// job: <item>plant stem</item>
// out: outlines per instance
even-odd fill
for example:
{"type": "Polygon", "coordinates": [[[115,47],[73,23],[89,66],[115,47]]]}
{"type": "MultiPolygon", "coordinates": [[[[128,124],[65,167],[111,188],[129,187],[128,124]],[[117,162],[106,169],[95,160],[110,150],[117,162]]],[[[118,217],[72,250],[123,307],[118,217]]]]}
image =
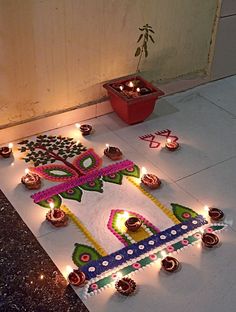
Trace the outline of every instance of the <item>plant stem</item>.
{"type": "Polygon", "coordinates": [[[143,45],[141,51],[139,58],[136,70],[136,73],[140,72],[139,71],[139,66],[142,58],[143,50],[143,45]]]}

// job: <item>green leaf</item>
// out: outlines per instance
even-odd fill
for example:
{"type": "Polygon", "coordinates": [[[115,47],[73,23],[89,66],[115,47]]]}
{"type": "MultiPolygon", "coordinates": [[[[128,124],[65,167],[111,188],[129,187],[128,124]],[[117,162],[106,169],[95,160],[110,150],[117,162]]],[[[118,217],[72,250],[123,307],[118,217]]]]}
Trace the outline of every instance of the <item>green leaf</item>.
{"type": "Polygon", "coordinates": [[[152,36],[150,34],[149,37],[154,44],[155,42],[152,36]]]}
{"type": "Polygon", "coordinates": [[[63,198],[68,199],[74,200],[80,202],[81,202],[81,200],[83,192],[82,191],[79,187],[75,187],[75,188],[68,190],[65,192],[60,193],[60,194],[63,198]]]}
{"type": "Polygon", "coordinates": [[[61,197],[59,195],[55,195],[50,198],[46,200],[43,200],[37,203],[39,205],[45,208],[50,208],[50,203],[53,203],[54,204],[54,208],[60,208],[62,201],[61,197]]]}
{"type": "Polygon", "coordinates": [[[135,53],[135,57],[139,56],[141,52],[141,48],[139,47],[138,47],[135,53]]]}
{"type": "Polygon", "coordinates": [[[20,142],[17,144],[22,145],[27,144],[29,141],[28,140],[24,140],[20,142]]]}
{"type": "Polygon", "coordinates": [[[139,178],[140,176],[140,170],[138,166],[136,165],[135,164],[132,168],[128,168],[124,170],[123,170],[119,172],[123,174],[123,175],[135,177],[135,178],[139,178]]]}
{"type": "Polygon", "coordinates": [[[121,185],[122,183],[123,175],[120,173],[118,172],[107,176],[103,176],[103,181],[117,184],[121,185]]]}
{"type": "Polygon", "coordinates": [[[140,42],[141,38],[142,40],[143,34],[140,34],[139,39],[138,37],[137,43],[140,42]]]}
{"type": "Polygon", "coordinates": [[[72,259],[76,266],[81,267],[87,264],[88,262],[97,260],[102,257],[101,256],[94,248],[83,244],[80,244],[76,243],[75,246],[75,248],[72,255],[72,259]]]}
{"type": "Polygon", "coordinates": [[[87,184],[80,185],[81,188],[87,191],[94,191],[98,192],[103,193],[103,188],[102,190],[103,184],[102,180],[98,179],[97,179],[91,182],[85,183],[87,184]]]}
{"type": "Polygon", "coordinates": [[[198,216],[198,214],[196,212],[189,208],[175,203],[171,203],[172,209],[174,214],[178,220],[182,222],[187,221],[191,218],[194,218],[198,216]]]}

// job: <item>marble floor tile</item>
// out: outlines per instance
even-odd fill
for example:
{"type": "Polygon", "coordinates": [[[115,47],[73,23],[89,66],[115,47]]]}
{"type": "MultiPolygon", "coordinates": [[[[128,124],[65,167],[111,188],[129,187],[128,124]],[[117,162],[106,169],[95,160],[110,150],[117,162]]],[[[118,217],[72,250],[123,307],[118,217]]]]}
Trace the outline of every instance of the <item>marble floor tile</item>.
{"type": "MultiPolygon", "coordinates": [[[[162,188],[150,192],[169,208],[172,202],[185,205],[204,215],[203,205],[214,206],[223,209],[226,215],[225,221],[229,226],[229,230],[220,235],[222,246],[212,250],[204,250],[200,244],[186,249],[176,256],[182,263],[182,271],[169,277],[161,272],[159,263],[133,276],[138,285],[137,294],[129,298],[119,297],[112,287],[84,302],[91,312],[145,311],[210,312],[219,312],[227,308],[227,312],[234,312],[236,303],[235,294],[236,289],[234,264],[233,260],[236,256],[235,224],[236,213],[234,196],[236,185],[235,167],[236,163],[236,146],[234,137],[236,132],[234,96],[235,76],[230,78],[160,99],[157,104],[153,114],[144,123],[128,126],[113,113],[86,121],[93,126],[95,130],[91,136],[83,137],[73,124],[47,133],[73,137],[88,147],[92,147],[103,160],[103,167],[112,164],[111,160],[104,156],[105,143],[119,147],[123,154],[123,159],[129,159],[146,168],[148,172],[156,174],[162,180],[162,188]],[[161,146],[157,149],[148,148],[148,143],[138,138],[140,136],[168,128],[179,137],[180,149],[174,152],[167,151],[164,147],[165,139],[161,139],[161,146]]],[[[20,159],[22,155],[15,149],[13,158],[0,161],[0,187],[20,215],[64,276],[67,276],[66,266],[74,266],[71,257],[75,242],[87,244],[86,240],[75,225],[71,222],[68,227],[57,229],[45,222],[46,209],[34,205],[30,196],[33,192],[25,190],[20,183],[20,179],[28,165],[20,159]]],[[[105,225],[104,210],[99,216],[99,205],[102,205],[102,199],[106,198],[106,208],[114,203],[114,198],[120,198],[119,203],[123,205],[125,200],[120,194],[110,191],[107,198],[105,192],[97,201],[95,196],[90,196],[97,207],[94,221],[89,211],[86,216],[88,221],[96,222],[96,215],[99,224],[105,225]]],[[[130,192],[128,205],[140,203],[139,210],[149,211],[138,196],[133,200],[130,192]]],[[[70,208],[74,213],[79,213],[79,208],[86,208],[86,202],[79,206],[76,201],[70,208]]],[[[54,184],[44,181],[43,189],[54,184]]],[[[81,289],[76,288],[76,292],[81,298],[81,289]]],[[[103,232],[100,232],[98,239],[103,238],[103,232]]]]}
{"type": "MultiPolygon", "coordinates": [[[[143,151],[143,156],[161,169],[170,177],[174,180],[177,180],[197,172],[236,155],[236,145],[232,143],[232,137],[236,131],[236,123],[232,116],[221,110],[205,99],[198,95],[193,93],[181,98],[173,96],[162,100],[169,102],[170,105],[176,108],[176,112],[147,121],[143,123],[134,125],[128,128],[124,127],[112,131],[125,141],[137,151],[143,151]],[[138,138],[146,134],[153,133],[158,130],[168,129],[179,137],[181,148],[175,152],[170,152],[163,148],[149,148],[148,143],[138,138]]],[[[107,126],[111,128],[108,124],[109,114],[105,120],[105,116],[102,120],[107,126]]],[[[116,119],[112,114],[112,124],[116,119]]],[[[120,122],[115,122],[115,125],[120,124],[120,122]]]]}
{"type": "Polygon", "coordinates": [[[209,83],[205,85],[198,88],[198,91],[200,95],[209,100],[222,109],[236,117],[236,107],[235,103],[236,93],[236,76],[232,76],[225,79],[222,79],[215,82],[209,83]]]}
{"type": "Polygon", "coordinates": [[[236,210],[235,201],[236,179],[235,169],[236,167],[236,158],[231,159],[223,162],[187,178],[185,178],[177,182],[182,188],[196,197],[205,205],[207,205],[210,207],[217,207],[223,210],[226,216],[225,221],[227,223],[236,231],[236,210]]]}

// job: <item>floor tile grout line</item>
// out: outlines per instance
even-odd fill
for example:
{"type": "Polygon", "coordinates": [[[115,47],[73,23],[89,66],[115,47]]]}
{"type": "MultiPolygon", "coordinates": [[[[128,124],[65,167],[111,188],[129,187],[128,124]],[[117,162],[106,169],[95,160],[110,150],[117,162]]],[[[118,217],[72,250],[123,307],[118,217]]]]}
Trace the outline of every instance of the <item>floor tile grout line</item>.
{"type": "MultiPolygon", "coordinates": [[[[152,161],[144,156],[145,159],[149,162],[155,167],[159,170],[165,175],[166,175],[167,178],[170,179],[171,182],[178,187],[185,193],[187,194],[198,202],[202,205],[204,204],[196,197],[191,193],[189,192],[178,184],[177,182],[178,180],[176,181],[172,178],[164,171],[154,164],[153,161],[152,161]]],[[[113,134],[117,136],[127,144],[129,143],[125,140],[118,134],[111,130],[109,130],[113,132],[113,134]]],[[[139,153],[136,148],[135,149],[132,145],[131,147],[134,151],[139,153]]]]}
{"type": "Polygon", "coordinates": [[[213,100],[209,99],[203,95],[199,92],[197,92],[198,96],[209,102],[213,105],[220,109],[221,110],[228,114],[232,117],[236,118],[236,115],[233,113],[232,113],[219,105],[214,102],[213,100]]]}
{"type": "Polygon", "coordinates": [[[190,177],[204,171],[214,167],[230,160],[236,158],[236,155],[235,155],[233,156],[232,156],[224,160],[218,162],[212,165],[206,167],[200,170],[186,176],[180,178],[176,180],[174,180],[174,182],[178,182],[190,177]]]}
{"type": "MultiPolygon", "coordinates": [[[[198,198],[190,192],[184,188],[184,187],[177,183],[175,183],[179,188],[193,198],[203,206],[204,206],[204,203],[198,198]]],[[[236,232],[236,228],[235,230],[230,224],[226,223],[225,223],[229,229],[230,228],[233,232],[236,232]]]]}
{"type": "MultiPolygon", "coordinates": [[[[131,146],[127,140],[126,140],[120,135],[116,132],[114,132],[118,130],[115,130],[115,131],[109,128],[110,131],[116,136],[120,139],[127,145],[129,146],[129,148],[136,152],[138,154],[140,154],[138,150],[133,146],[131,146]]],[[[151,164],[159,170],[169,179],[174,183],[175,181],[164,171],[151,160],[149,159],[145,156],[144,155],[144,159],[151,163],[151,164]]],[[[105,123],[101,120],[100,121],[101,123],[108,128],[105,123]]],[[[141,154],[140,156],[142,156],[141,154]]]]}
{"type": "Polygon", "coordinates": [[[39,235],[35,236],[37,235],[33,235],[37,238],[35,239],[39,239],[49,234],[53,233],[57,231],[56,227],[55,229],[51,229],[51,230],[43,234],[39,235]]]}

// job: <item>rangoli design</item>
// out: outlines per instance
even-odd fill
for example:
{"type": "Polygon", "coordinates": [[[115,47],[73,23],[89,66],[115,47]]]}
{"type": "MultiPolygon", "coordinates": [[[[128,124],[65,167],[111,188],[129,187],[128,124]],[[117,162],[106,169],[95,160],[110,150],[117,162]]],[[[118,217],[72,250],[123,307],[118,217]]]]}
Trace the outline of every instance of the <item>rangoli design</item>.
{"type": "MultiPolygon", "coordinates": [[[[42,135],[34,141],[25,140],[19,143],[21,152],[25,153],[24,160],[34,165],[30,170],[45,179],[60,183],[32,195],[34,202],[43,207],[50,208],[50,203],[54,203],[54,207],[63,210],[86,239],[89,245],[76,242],[72,257],[74,263],[85,275],[87,281],[84,292],[85,297],[96,293],[109,285],[113,285],[119,275],[126,276],[134,273],[173,252],[178,251],[201,240],[203,228],[208,233],[219,231],[225,228],[226,224],[208,224],[207,220],[190,208],[176,203],[171,203],[172,210],[164,205],[140,183],[140,168],[130,160],[124,160],[101,168],[102,161],[92,148],[88,149],[80,143],[75,142],[72,138],[42,135]],[[145,209],[142,214],[129,210],[129,206],[124,209],[115,209],[111,207],[110,212],[107,216],[107,227],[112,238],[118,238],[117,243],[124,246],[120,249],[110,253],[105,250],[110,246],[103,246],[90,231],[83,223],[83,217],[79,218],[64,204],[71,200],[78,205],[83,199],[84,192],[97,192],[97,196],[102,196],[101,194],[106,192],[106,185],[116,188],[121,187],[124,181],[128,181],[129,185],[139,191],[150,204],[156,213],[167,219],[171,226],[160,230],[158,225],[154,222],[145,218],[145,209]],[[143,222],[135,233],[127,229],[124,222],[130,217],[137,217],[143,222]]],[[[171,135],[171,131],[168,129],[140,137],[143,140],[149,142],[149,148],[158,148],[161,143],[154,138],[161,136],[177,141],[178,137],[171,135]]]]}
{"type": "MultiPolygon", "coordinates": [[[[117,270],[112,271],[108,271],[101,275],[97,275],[97,277],[92,278],[89,283],[85,286],[84,295],[85,298],[93,294],[97,293],[108,286],[113,284],[119,276],[123,276],[131,275],[141,270],[147,266],[153,265],[157,261],[164,258],[167,255],[182,250],[187,247],[195,244],[201,241],[202,233],[201,231],[197,231],[193,234],[189,235],[183,239],[171,244],[169,244],[165,247],[154,249],[149,253],[139,256],[131,261],[126,262],[119,266],[117,266],[117,270]]],[[[226,226],[225,224],[214,224],[207,228],[204,230],[209,233],[222,231],[226,226]]],[[[90,271],[95,272],[94,266],[90,267],[90,271]]],[[[132,253],[132,249],[128,249],[127,252],[132,253]]],[[[119,259],[119,253],[116,258],[119,259]]],[[[90,264],[95,265],[95,262],[90,264]]],[[[107,262],[102,263],[106,264],[107,262]]]]}
{"type": "Polygon", "coordinates": [[[130,245],[136,242],[142,241],[143,239],[147,238],[156,233],[160,232],[161,231],[150,222],[142,216],[140,214],[133,212],[125,210],[121,210],[117,209],[116,210],[112,210],[111,213],[107,226],[112,233],[126,246],[130,245]],[[142,222],[142,224],[138,231],[134,232],[130,231],[128,231],[125,225],[125,221],[131,217],[138,217],[142,222]]]}
{"type": "Polygon", "coordinates": [[[102,257],[95,249],[89,246],[83,244],[79,244],[77,243],[76,242],[74,251],[72,255],[72,259],[76,266],[81,267],[88,263],[88,262],[97,260],[102,257]]]}
{"type": "Polygon", "coordinates": [[[172,141],[173,142],[177,142],[179,138],[176,136],[171,134],[171,130],[167,129],[165,130],[157,131],[153,133],[148,134],[138,137],[142,140],[149,142],[149,148],[158,148],[161,144],[160,140],[159,142],[158,139],[158,138],[156,140],[156,136],[157,137],[165,137],[166,139],[170,138],[172,141]]]}

